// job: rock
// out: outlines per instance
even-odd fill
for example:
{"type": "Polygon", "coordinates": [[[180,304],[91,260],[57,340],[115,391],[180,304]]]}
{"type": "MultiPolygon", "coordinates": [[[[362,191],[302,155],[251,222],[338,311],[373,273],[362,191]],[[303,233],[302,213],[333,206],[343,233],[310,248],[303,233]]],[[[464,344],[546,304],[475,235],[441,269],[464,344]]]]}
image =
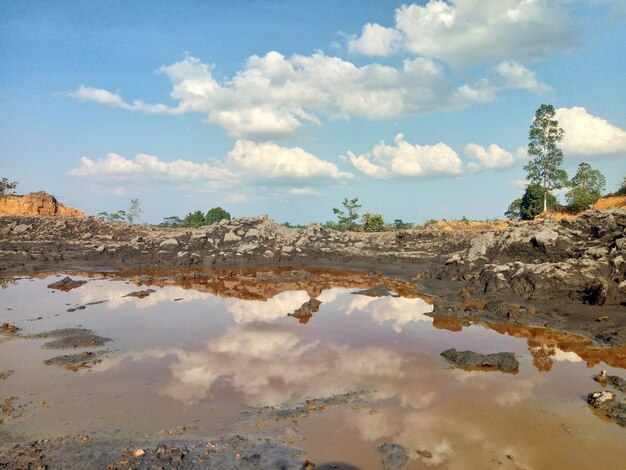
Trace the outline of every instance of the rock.
{"type": "Polygon", "coordinates": [[[441,353],[441,356],[457,367],[470,370],[475,369],[485,369],[498,370],[504,372],[517,372],[519,368],[519,363],[514,353],[508,352],[504,352],[484,355],[471,351],[458,351],[453,348],[441,353]]]}
{"type": "Polygon", "coordinates": [[[111,352],[107,350],[101,350],[99,351],[91,351],[68,355],[60,355],[44,361],[44,365],[51,365],[63,367],[69,370],[76,371],[80,369],[89,368],[100,362],[102,356],[111,352]]]}
{"type": "Polygon", "coordinates": [[[41,348],[52,349],[90,348],[103,346],[112,339],[96,335],[92,330],[81,328],[64,328],[45,332],[29,336],[29,338],[57,338],[46,343],[41,348]]]}
{"type": "Polygon", "coordinates": [[[618,376],[617,376],[612,375],[607,377],[606,382],[610,385],[619,390],[622,392],[626,393],[626,380],[618,376]]]}
{"type": "Polygon", "coordinates": [[[407,448],[401,445],[389,442],[385,442],[378,446],[379,453],[381,454],[384,470],[403,470],[408,466],[409,460],[409,452],[407,448]]]}
{"type": "Polygon", "coordinates": [[[429,459],[433,457],[432,453],[429,450],[425,449],[423,450],[417,450],[417,454],[423,458],[429,459]]]}
{"type": "Polygon", "coordinates": [[[134,450],[132,453],[133,457],[141,457],[145,455],[145,451],[142,449],[141,448],[134,450]]]}
{"type": "Polygon", "coordinates": [[[86,281],[78,280],[74,280],[67,276],[62,279],[53,283],[49,284],[47,287],[51,289],[58,289],[64,291],[68,291],[75,288],[79,287],[88,282],[86,281]]]}
{"type": "Polygon", "coordinates": [[[95,251],[98,253],[103,253],[106,249],[107,248],[103,245],[102,245],[98,247],[97,247],[95,251]]]}
{"type": "Polygon", "coordinates": [[[362,295],[372,297],[382,297],[389,296],[393,295],[392,291],[388,287],[383,285],[379,285],[371,288],[358,291],[352,292],[352,294],[357,295],[362,295]]]}
{"type": "Polygon", "coordinates": [[[244,238],[252,238],[259,237],[261,233],[259,230],[255,229],[250,229],[245,233],[244,238]]]}
{"type": "Polygon", "coordinates": [[[308,322],[313,315],[313,313],[317,312],[321,303],[320,301],[312,297],[310,300],[302,304],[302,306],[297,309],[292,313],[287,314],[289,317],[293,317],[299,320],[299,323],[304,324],[308,323],[308,322]]]}
{"type": "Polygon", "coordinates": [[[615,399],[615,393],[608,391],[601,391],[597,392],[593,392],[587,395],[587,402],[591,405],[596,408],[602,407],[606,402],[611,401],[615,399]]]}
{"type": "Polygon", "coordinates": [[[237,251],[237,252],[246,253],[254,251],[258,249],[258,245],[257,245],[253,243],[249,243],[245,244],[246,243],[243,244],[238,246],[237,251]]]}
{"type": "Polygon", "coordinates": [[[17,235],[22,234],[26,232],[32,228],[32,225],[22,224],[20,224],[13,228],[11,232],[13,235],[17,235]]]}
{"type": "Polygon", "coordinates": [[[155,292],[157,292],[153,289],[144,289],[146,290],[135,291],[125,295],[125,296],[122,297],[131,297],[144,298],[155,292]]]}
{"type": "Polygon", "coordinates": [[[241,237],[236,234],[236,233],[232,231],[225,233],[223,241],[226,243],[231,242],[236,242],[241,240],[241,237]]]}
{"type": "Polygon", "coordinates": [[[74,217],[85,217],[84,212],[58,203],[55,197],[45,192],[44,191],[30,193],[25,195],[8,195],[0,197],[0,215],[6,216],[7,215],[53,216],[74,217]]]}
{"type": "Polygon", "coordinates": [[[267,259],[270,259],[274,257],[276,255],[271,250],[267,250],[263,253],[263,257],[267,259]]]}
{"type": "Polygon", "coordinates": [[[170,238],[163,241],[159,244],[159,247],[165,249],[170,249],[177,248],[179,245],[179,241],[174,238],[170,238]]]}
{"type": "Polygon", "coordinates": [[[583,297],[586,302],[592,305],[596,305],[601,306],[605,304],[608,295],[609,289],[607,281],[603,279],[596,278],[590,286],[586,289],[583,297]]]}

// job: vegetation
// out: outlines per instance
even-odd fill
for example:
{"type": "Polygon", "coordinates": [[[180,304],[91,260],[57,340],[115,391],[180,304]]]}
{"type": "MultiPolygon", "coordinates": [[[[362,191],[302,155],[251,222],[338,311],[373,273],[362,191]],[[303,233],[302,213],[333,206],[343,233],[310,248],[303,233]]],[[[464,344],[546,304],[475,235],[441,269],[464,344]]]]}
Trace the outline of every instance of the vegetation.
{"type": "Polygon", "coordinates": [[[372,214],[366,212],[363,217],[363,231],[368,232],[380,232],[384,231],[385,227],[384,219],[383,219],[382,215],[378,214],[372,214]]]}
{"type": "Polygon", "coordinates": [[[571,179],[570,188],[571,188],[565,196],[570,210],[574,212],[579,212],[585,209],[590,205],[595,203],[600,197],[606,186],[606,180],[602,173],[598,170],[592,168],[589,164],[582,162],[579,166],[576,175],[571,179]]]}
{"type": "Polygon", "coordinates": [[[8,178],[4,177],[0,180],[0,196],[8,195],[11,194],[15,194],[15,188],[17,187],[18,183],[14,181],[9,181],[8,178]]]}
{"type": "Polygon", "coordinates": [[[507,210],[504,215],[509,219],[513,220],[517,220],[521,219],[521,208],[522,198],[518,198],[513,201],[509,206],[507,210]]]}
{"type": "Polygon", "coordinates": [[[209,210],[206,215],[204,219],[205,221],[205,225],[209,225],[218,222],[222,220],[230,220],[231,216],[229,212],[226,211],[220,207],[216,207],[209,210]]]}
{"type": "Polygon", "coordinates": [[[615,196],[626,195],[626,175],[625,175],[621,184],[621,185],[615,192],[607,194],[606,196],[610,197],[611,196],[615,196]]]}
{"type": "Polygon", "coordinates": [[[140,206],[139,199],[130,199],[130,206],[128,211],[126,214],[127,221],[131,223],[139,222],[143,211],[140,206]]]}
{"type": "Polygon", "coordinates": [[[551,209],[555,208],[557,205],[557,201],[556,197],[549,193],[544,193],[544,188],[538,184],[531,184],[526,187],[525,192],[520,202],[519,215],[522,220],[532,220],[537,215],[544,211],[544,207],[551,209]]]}
{"type": "Polygon", "coordinates": [[[281,224],[283,226],[289,228],[303,229],[307,227],[306,225],[302,225],[298,224],[294,225],[288,222],[285,222],[281,224]]]}
{"type": "Polygon", "coordinates": [[[128,211],[121,210],[111,213],[104,211],[97,214],[97,217],[103,220],[111,222],[119,222],[125,220],[131,223],[139,222],[141,215],[144,211],[140,208],[140,204],[138,199],[130,199],[130,206],[128,211]]]}
{"type": "Polygon", "coordinates": [[[345,230],[351,231],[355,230],[357,226],[356,222],[359,218],[358,209],[362,207],[358,202],[358,197],[350,200],[348,198],[344,198],[342,204],[346,210],[344,211],[333,207],[333,213],[337,215],[338,221],[339,226],[345,227],[345,230]]]}
{"type": "Polygon", "coordinates": [[[182,226],[183,222],[178,216],[170,216],[165,218],[164,218],[163,222],[157,225],[160,227],[165,228],[174,228],[182,226]]]}
{"type": "Polygon", "coordinates": [[[395,219],[393,224],[393,228],[396,230],[405,230],[410,229],[414,227],[414,223],[406,223],[401,219],[395,219]]]}
{"type": "Polygon", "coordinates": [[[567,186],[568,182],[567,173],[561,166],[563,159],[563,154],[557,145],[563,139],[564,131],[558,125],[558,121],[554,119],[555,111],[552,105],[542,104],[536,111],[534,120],[530,128],[529,135],[528,154],[531,159],[523,168],[527,173],[527,179],[533,184],[540,185],[542,191],[543,211],[547,210],[549,205],[549,191],[567,186]]]}

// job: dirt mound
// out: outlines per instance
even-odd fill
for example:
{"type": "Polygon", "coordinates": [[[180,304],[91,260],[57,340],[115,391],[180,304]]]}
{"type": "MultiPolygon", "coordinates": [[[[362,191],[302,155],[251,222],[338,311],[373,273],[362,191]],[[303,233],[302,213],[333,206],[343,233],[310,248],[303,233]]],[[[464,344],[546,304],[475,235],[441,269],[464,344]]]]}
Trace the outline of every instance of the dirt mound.
{"type": "Polygon", "coordinates": [[[11,215],[51,216],[78,217],[86,216],[84,212],[62,204],[59,204],[55,197],[45,192],[41,191],[22,195],[9,195],[0,197],[0,216],[11,215]]]}
{"type": "Polygon", "coordinates": [[[614,196],[599,199],[594,205],[596,209],[601,210],[605,210],[611,208],[621,208],[626,209],[626,195],[622,195],[618,196],[614,196]]]}
{"type": "Polygon", "coordinates": [[[489,221],[447,220],[439,220],[436,224],[432,224],[432,226],[444,231],[481,231],[504,230],[509,226],[510,221],[501,219],[489,221]]]}

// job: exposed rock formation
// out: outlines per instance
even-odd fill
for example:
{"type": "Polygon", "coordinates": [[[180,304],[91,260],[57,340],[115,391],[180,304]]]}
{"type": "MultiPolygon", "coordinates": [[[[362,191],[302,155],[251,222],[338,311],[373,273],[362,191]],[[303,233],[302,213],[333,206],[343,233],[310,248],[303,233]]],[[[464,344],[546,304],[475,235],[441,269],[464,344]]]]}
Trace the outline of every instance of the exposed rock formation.
{"type": "Polygon", "coordinates": [[[45,192],[41,191],[22,195],[9,195],[0,197],[0,215],[54,216],[73,217],[81,217],[86,216],[84,212],[62,204],[59,204],[55,197],[45,192]]]}

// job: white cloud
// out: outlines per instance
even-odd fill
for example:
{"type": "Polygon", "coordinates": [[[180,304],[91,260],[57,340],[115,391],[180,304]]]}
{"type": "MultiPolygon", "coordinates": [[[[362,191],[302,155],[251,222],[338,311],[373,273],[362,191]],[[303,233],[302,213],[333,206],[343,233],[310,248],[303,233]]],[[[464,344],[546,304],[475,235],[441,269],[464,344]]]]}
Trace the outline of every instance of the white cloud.
{"type": "Polygon", "coordinates": [[[494,1],[472,0],[452,0],[448,2],[437,0],[430,0],[424,5],[413,4],[400,6],[395,12],[395,26],[391,28],[370,24],[365,26],[360,37],[350,39],[348,45],[350,50],[368,55],[388,55],[399,49],[418,55],[444,61],[450,64],[463,66],[498,62],[506,60],[532,60],[549,56],[551,52],[570,48],[573,41],[570,15],[558,0],[502,0],[494,1]]]}
{"type": "Polygon", "coordinates": [[[527,180],[523,179],[518,179],[510,182],[512,184],[517,187],[523,189],[524,189],[531,183],[527,180]]]}
{"type": "Polygon", "coordinates": [[[626,153],[626,131],[611,124],[605,119],[589,114],[584,107],[573,107],[571,108],[560,108],[556,110],[555,118],[566,133],[560,145],[565,154],[586,155],[598,155],[605,154],[626,153]]]}
{"type": "Polygon", "coordinates": [[[351,38],[348,43],[348,48],[350,52],[374,56],[384,56],[389,55],[396,51],[400,45],[401,37],[400,32],[392,28],[387,28],[375,23],[368,23],[363,26],[361,36],[351,38]]]}
{"type": "Polygon", "coordinates": [[[293,187],[288,190],[289,195],[302,196],[317,196],[321,194],[320,192],[312,188],[308,187],[293,187]]]}
{"type": "Polygon", "coordinates": [[[150,105],[138,100],[129,104],[117,93],[82,86],[70,95],[83,101],[90,101],[116,108],[149,113],[178,114],[193,112],[206,114],[208,123],[220,125],[233,137],[258,141],[289,137],[299,132],[306,124],[321,125],[320,116],[332,119],[358,117],[373,120],[394,119],[437,111],[458,109],[476,102],[491,101],[497,91],[509,88],[523,88],[535,91],[542,88],[532,72],[515,63],[504,63],[493,69],[493,79],[484,78],[469,84],[453,85],[444,67],[438,62],[422,57],[406,59],[399,68],[373,63],[359,67],[348,61],[317,52],[309,56],[297,55],[287,58],[274,50],[263,56],[251,56],[246,62],[245,67],[229,80],[220,83],[213,77],[210,66],[193,57],[187,57],[176,63],[158,69],[172,81],[171,97],[178,102],[173,108],[162,104],[150,105]]]}
{"type": "Polygon", "coordinates": [[[467,167],[471,170],[477,170],[481,168],[507,168],[512,166],[515,162],[514,155],[495,144],[491,144],[486,148],[480,145],[473,143],[468,143],[465,148],[466,152],[476,160],[476,162],[470,162],[467,167]]]}
{"type": "Polygon", "coordinates": [[[87,157],[81,157],[79,167],[70,170],[69,175],[101,180],[106,179],[112,180],[143,179],[156,179],[183,182],[198,181],[217,182],[246,180],[251,181],[274,180],[282,179],[289,180],[321,179],[338,180],[351,178],[353,174],[339,171],[335,164],[322,160],[299,147],[283,147],[273,143],[258,143],[240,140],[235,142],[233,149],[228,152],[223,162],[197,163],[186,160],[177,160],[170,162],[165,162],[152,155],[139,154],[131,160],[111,152],[103,159],[93,160],[87,157]]]}
{"type": "Polygon", "coordinates": [[[382,142],[374,146],[372,151],[358,156],[349,151],[346,158],[351,162],[353,166],[367,176],[376,179],[384,179],[396,176],[421,176],[429,174],[460,174],[462,170],[462,161],[454,150],[444,143],[438,143],[434,145],[414,145],[405,141],[403,134],[399,133],[394,140],[394,145],[388,145],[382,142]]]}

